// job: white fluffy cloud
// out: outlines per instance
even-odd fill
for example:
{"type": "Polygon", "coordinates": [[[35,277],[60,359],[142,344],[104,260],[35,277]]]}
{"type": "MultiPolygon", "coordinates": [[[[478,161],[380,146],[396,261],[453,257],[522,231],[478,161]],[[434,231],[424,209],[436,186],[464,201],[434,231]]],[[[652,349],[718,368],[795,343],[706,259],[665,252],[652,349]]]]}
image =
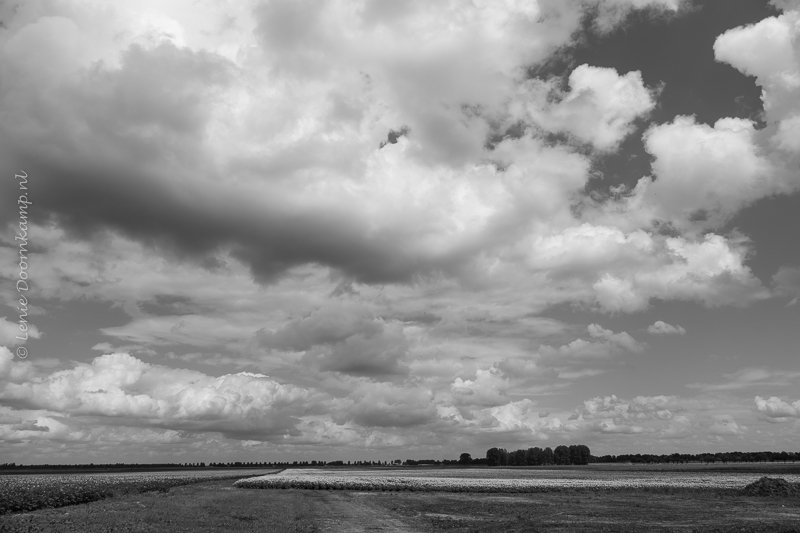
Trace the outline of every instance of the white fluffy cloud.
{"type": "Polygon", "coordinates": [[[560,377],[568,379],[596,375],[602,372],[619,361],[625,355],[631,353],[641,353],[646,346],[636,340],[626,332],[615,333],[596,324],[590,324],[587,328],[590,339],[579,338],[558,347],[543,345],[539,348],[539,358],[537,363],[546,368],[551,367],[557,370],[560,377]]]}
{"type": "Polygon", "coordinates": [[[747,414],[747,410],[744,406],[738,407],[731,412],[720,412],[717,400],[696,398],[692,399],[669,395],[639,396],[627,399],[611,395],[586,400],[580,408],[575,410],[570,419],[575,430],[610,435],[632,435],[656,441],[663,439],[684,439],[695,438],[702,442],[718,436],[744,435],[749,429],[738,423],[735,418],[747,414]]]}
{"type": "MultiPolygon", "coordinates": [[[[189,17],[182,2],[170,3],[161,14],[72,2],[60,2],[52,15],[44,4],[33,3],[9,21],[5,51],[47,54],[71,41],[75,48],[44,85],[25,82],[41,70],[26,56],[8,65],[16,73],[0,97],[17,127],[2,131],[10,146],[41,146],[34,154],[14,149],[10,161],[34,164],[43,195],[38,204],[68,225],[96,235],[102,227],[211,263],[228,254],[248,267],[258,281],[267,282],[299,265],[321,264],[364,282],[410,281],[421,276],[443,275],[493,285],[510,270],[511,279],[524,279],[538,306],[578,300],[612,312],[645,309],[652,299],[693,299],[712,305],[757,299],[759,286],[744,265],[744,253],[732,241],[666,240],[646,228],[587,223],[572,210],[587,184],[591,159],[567,146],[551,146],[539,137],[539,130],[563,132],[601,151],[612,150],[654,106],[657,94],[645,86],[640,74],[582,64],[570,71],[567,90],[553,95],[554,80],[525,80],[527,69],[569,42],[587,7],[597,9],[601,20],[618,21],[632,9],[650,7],[675,12],[680,3],[668,1],[443,5],[411,4],[401,10],[382,4],[329,3],[322,5],[277,1],[229,13],[230,27],[215,34],[209,30],[221,16],[220,8],[203,3],[189,17]],[[506,136],[489,150],[487,140],[523,117],[527,134],[506,136]],[[702,265],[689,256],[697,252],[717,255],[717,266],[702,265]],[[36,101],[52,128],[25,111],[36,101]],[[108,24],[99,29],[87,23],[98,8],[108,24]],[[42,43],[25,36],[55,24],[42,43]],[[545,274],[529,277],[527,267],[545,274]],[[143,226],[141,212],[153,214],[143,226]],[[245,31],[240,39],[231,27],[245,31]]],[[[217,320],[184,312],[184,316],[138,317],[134,323],[104,331],[129,343],[202,343],[223,333],[229,339],[246,336],[252,322],[237,320],[241,327],[215,328],[217,320]]],[[[658,171],[656,190],[678,180],[665,216],[686,205],[681,172],[658,171]]],[[[712,137],[746,135],[723,120],[712,137]]],[[[659,136],[675,124],[656,127],[647,138],[656,153],[659,136]]],[[[728,211],[742,205],[738,198],[719,200],[728,211]]],[[[624,218],[642,218],[633,201],[624,218]]],[[[328,368],[349,368],[352,364],[329,361],[328,368]]],[[[666,168],[672,152],[656,155],[666,168]]]]}
{"type": "Polygon", "coordinates": [[[778,397],[773,396],[768,398],[764,398],[760,396],[756,396],[754,400],[756,409],[768,417],[777,419],[788,418],[800,418],[800,400],[792,402],[784,400],[778,397]]]}
{"type": "Polygon", "coordinates": [[[740,435],[747,431],[747,427],[741,426],[731,415],[717,415],[713,417],[713,421],[709,428],[709,432],[713,435],[724,436],[733,436],[740,435]]]}
{"type": "Polygon", "coordinates": [[[647,331],[654,335],[686,335],[686,330],[680,325],[673,325],[660,320],[659,320],[648,326],[647,331]]]}
{"type": "Polygon", "coordinates": [[[699,301],[711,306],[753,301],[767,297],[768,292],[745,264],[748,252],[748,242],[740,236],[725,237],[711,233],[701,237],[666,237],[639,229],[628,231],[610,225],[585,223],[554,234],[537,236],[532,239],[528,261],[530,268],[546,272],[552,281],[564,283],[565,287],[573,287],[576,280],[581,283],[578,294],[572,293],[572,298],[590,302],[605,310],[631,312],[648,308],[651,299],[699,301]]]}
{"type": "Polygon", "coordinates": [[[781,190],[774,182],[774,171],[755,143],[755,130],[752,122],[742,119],[727,118],[718,120],[713,127],[696,123],[692,117],[678,117],[670,123],[653,127],[645,135],[646,148],[654,157],[653,169],[655,180],[645,178],[640,181],[634,192],[647,207],[652,206],[654,217],[671,222],[678,227],[687,227],[692,224],[712,228],[717,227],[738,210],[758,199],[781,190]]]}
{"type": "MultiPolygon", "coordinates": [[[[214,377],[194,371],[149,364],[124,353],[100,355],[89,364],[80,363],[72,368],[25,380],[17,380],[4,384],[0,393],[4,399],[23,403],[39,409],[49,409],[77,415],[93,415],[134,420],[134,425],[164,426],[169,425],[202,431],[249,433],[259,437],[276,437],[292,430],[296,415],[308,410],[313,402],[313,394],[301,388],[280,384],[264,375],[244,372],[214,377]]],[[[3,373],[9,378],[10,368],[3,373]]]]}
{"type": "Polygon", "coordinates": [[[768,126],[760,135],[759,144],[764,151],[769,151],[778,165],[776,182],[773,187],[775,192],[797,191],[800,186],[800,180],[797,176],[796,166],[800,158],[800,145],[797,134],[800,123],[800,46],[800,6],[790,2],[782,6],[784,14],[767,18],[755,24],[731,29],[718,37],[714,46],[715,57],[719,60],[730,64],[744,73],[756,77],[757,84],[762,87],[762,98],[768,126]]]}
{"type": "Polygon", "coordinates": [[[477,369],[474,378],[466,378],[456,377],[451,386],[451,390],[456,401],[461,404],[484,406],[494,406],[509,402],[505,392],[511,385],[508,378],[497,368],[477,369]]]}
{"type": "Polygon", "coordinates": [[[525,115],[513,117],[518,120],[524,118],[548,131],[569,134],[581,142],[590,144],[599,150],[613,150],[633,129],[633,122],[653,109],[655,105],[653,93],[644,86],[640,72],[636,71],[620,75],[614,68],[602,68],[583,64],[573,70],[568,78],[569,90],[561,95],[553,83],[534,80],[527,82],[526,90],[529,101],[523,101],[525,115]]]}
{"type": "Polygon", "coordinates": [[[714,50],[717,60],[728,63],[746,74],[757,77],[758,84],[763,87],[763,95],[766,112],[775,116],[791,103],[786,99],[800,90],[800,47],[797,37],[800,33],[800,13],[797,6],[792,6],[779,16],[767,18],[755,24],[732,29],[719,36],[714,45],[714,50]]]}
{"type": "Polygon", "coordinates": [[[673,14],[679,11],[686,2],[685,0],[595,0],[592,4],[595,4],[598,10],[598,17],[594,24],[602,31],[607,31],[623,21],[626,16],[634,9],[651,9],[660,14],[673,14]]]}
{"type": "Polygon", "coordinates": [[[629,400],[621,399],[614,395],[602,397],[596,397],[585,401],[583,408],[580,412],[583,416],[629,420],[634,419],[644,420],[649,419],[668,420],[673,417],[673,411],[682,409],[677,397],[664,395],[654,396],[638,396],[629,400]]]}

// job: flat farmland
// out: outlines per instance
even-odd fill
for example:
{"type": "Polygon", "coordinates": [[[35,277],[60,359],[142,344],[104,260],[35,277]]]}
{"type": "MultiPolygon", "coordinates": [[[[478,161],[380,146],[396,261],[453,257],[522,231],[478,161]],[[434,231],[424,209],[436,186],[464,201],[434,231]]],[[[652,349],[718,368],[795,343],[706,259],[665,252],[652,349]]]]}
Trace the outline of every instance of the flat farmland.
{"type": "MultiPolygon", "coordinates": [[[[522,468],[440,469],[359,469],[347,470],[325,469],[287,469],[278,473],[236,481],[235,486],[243,488],[284,489],[289,488],[329,490],[455,492],[482,492],[505,493],[584,489],[607,490],[632,489],[740,489],[765,475],[755,471],[727,471],[723,469],[684,469],[679,466],[672,468],[598,468],[589,466],[584,468],[546,468],[526,469],[522,468]]],[[[800,483],[800,473],[783,473],[782,477],[791,483],[800,483]]]]}
{"type": "Polygon", "coordinates": [[[240,479],[248,475],[266,474],[277,470],[264,469],[260,471],[244,472],[240,470],[179,470],[151,472],[53,473],[0,475],[0,515],[23,511],[33,511],[41,508],[56,507],[79,504],[130,493],[139,493],[151,491],[168,491],[171,487],[219,479],[240,479]]]}
{"type": "Polygon", "coordinates": [[[371,490],[331,490],[322,488],[246,489],[235,486],[233,480],[210,480],[153,492],[129,493],[86,504],[0,516],[0,531],[61,532],[227,531],[332,532],[547,531],[733,531],[778,532],[800,531],[800,496],[746,496],[740,488],[764,475],[798,481],[798,465],[666,466],[596,465],[582,468],[436,469],[421,468],[285,470],[265,477],[304,479],[328,475],[343,478],[371,479],[376,483],[390,476],[410,480],[439,479],[451,484],[472,483],[477,480],[554,483],[562,479],[566,486],[545,486],[534,492],[487,490],[481,492],[371,490]],[[679,483],[642,487],[639,480],[670,478],[676,480],[707,478],[705,484],[679,483]],[[629,484],[575,485],[580,480],[627,480],[629,484]]]}

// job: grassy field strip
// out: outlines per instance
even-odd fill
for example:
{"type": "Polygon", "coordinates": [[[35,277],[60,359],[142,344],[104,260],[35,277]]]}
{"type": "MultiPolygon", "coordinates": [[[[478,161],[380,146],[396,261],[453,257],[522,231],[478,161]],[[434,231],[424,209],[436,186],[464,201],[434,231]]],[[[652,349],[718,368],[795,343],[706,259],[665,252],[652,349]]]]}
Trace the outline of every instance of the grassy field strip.
{"type": "Polygon", "coordinates": [[[153,491],[165,491],[172,487],[218,479],[239,479],[250,476],[267,474],[271,471],[266,469],[255,472],[238,470],[198,471],[130,472],[124,473],[89,473],[4,475],[0,476],[0,515],[13,512],[34,510],[46,507],[58,507],[94,501],[115,495],[153,491]]]}
{"type": "MultiPolygon", "coordinates": [[[[760,478],[762,474],[752,473],[695,473],[685,472],[663,473],[626,473],[622,476],[617,473],[585,471],[582,476],[562,476],[559,470],[520,471],[508,470],[472,470],[455,472],[451,470],[401,471],[397,472],[379,471],[336,471],[313,469],[288,469],[279,473],[239,480],[234,485],[241,488],[289,488],[335,490],[379,490],[501,492],[534,492],[544,490],[581,488],[602,489],[657,488],[694,489],[739,489],[760,478]]],[[[788,482],[800,482],[800,475],[792,474],[783,476],[788,482]]]]}

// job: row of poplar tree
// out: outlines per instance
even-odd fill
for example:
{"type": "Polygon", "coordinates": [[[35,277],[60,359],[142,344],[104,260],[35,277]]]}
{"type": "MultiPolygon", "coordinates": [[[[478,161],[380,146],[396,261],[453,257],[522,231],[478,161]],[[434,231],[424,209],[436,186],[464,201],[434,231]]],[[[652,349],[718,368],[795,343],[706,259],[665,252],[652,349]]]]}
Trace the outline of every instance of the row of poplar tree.
{"type": "Polygon", "coordinates": [[[543,449],[539,447],[518,450],[510,452],[503,448],[490,448],[486,453],[486,465],[491,466],[574,465],[584,465],[589,463],[590,457],[590,449],[584,445],[561,445],[553,449],[549,447],[543,449]]]}

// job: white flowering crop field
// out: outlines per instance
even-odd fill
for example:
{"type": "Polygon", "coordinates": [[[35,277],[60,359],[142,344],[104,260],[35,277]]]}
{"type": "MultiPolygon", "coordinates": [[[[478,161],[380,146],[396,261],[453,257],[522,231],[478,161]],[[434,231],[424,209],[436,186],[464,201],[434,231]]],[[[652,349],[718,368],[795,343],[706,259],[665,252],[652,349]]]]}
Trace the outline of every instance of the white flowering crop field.
{"type": "MultiPolygon", "coordinates": [[[[281,472],[237,481],[234,485],[241,488],[291,488],[324,490],[391,491],[496,492],[535,492],[577,488],[600,489],[660,488],[689,489],[739,489],[760,478],[764,474],[733,472],[640,472],[632,471],[618,472],[570,469],[536,470],[498,468],[500,469],[455,469],[393,470],[358,470],[288,469],[281,472]]],[[[783,475],[788,482],[800,482],[800,474],[783,475]]]]}

